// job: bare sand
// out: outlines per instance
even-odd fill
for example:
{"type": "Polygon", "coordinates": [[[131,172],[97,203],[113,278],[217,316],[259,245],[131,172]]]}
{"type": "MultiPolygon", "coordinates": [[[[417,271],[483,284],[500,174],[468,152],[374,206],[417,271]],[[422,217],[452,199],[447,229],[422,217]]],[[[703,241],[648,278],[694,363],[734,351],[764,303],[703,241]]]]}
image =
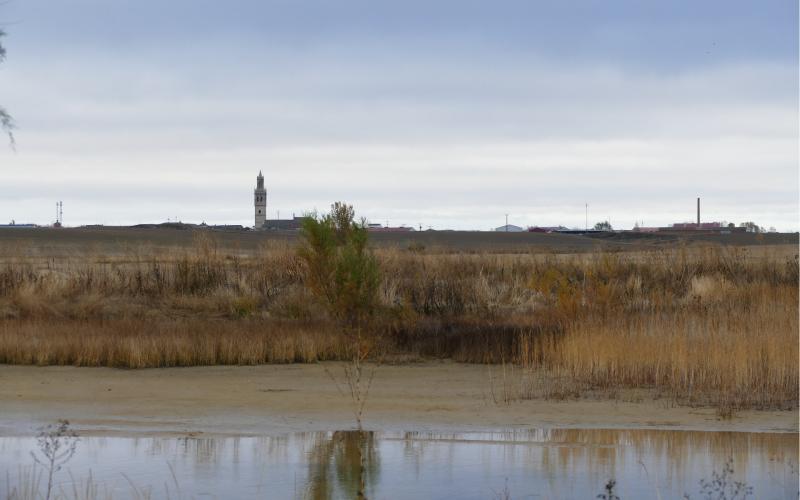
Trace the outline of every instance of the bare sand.
{"type": "MultiPolygon", "coordinates": [[[[355,426],[351,401],[339,393],[328,372],[341,379],[342,365],[335,363],[236,367],[210,367],[126,370],[103,368],[0,366],[0,436],[33,435],[38,427],[64,417],[84,435],[252,435],[305,431],[351,429],[355,426]]],[[[676,407],[666,400],[624,401],[595,400],[553,401],[537,400],[495,404],[486,366],[441,362],[378,366],[364,413],[364,426],[370,430],[471,431],[540,427],[561,428],[629,428],[769,432],[798,432],[798,411],[742,411],[727,421],[718,418],[713,408],[676,407]]]]}

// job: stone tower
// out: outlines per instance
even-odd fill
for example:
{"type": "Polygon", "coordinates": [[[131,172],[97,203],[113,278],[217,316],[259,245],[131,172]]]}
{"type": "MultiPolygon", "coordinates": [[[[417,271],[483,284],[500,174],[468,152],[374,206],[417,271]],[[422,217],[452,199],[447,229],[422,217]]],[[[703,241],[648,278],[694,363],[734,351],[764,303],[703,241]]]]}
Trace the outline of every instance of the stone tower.
{"type": "Polygon", "coordinates": [[[257,177],[257,185],[254,191],[255,222],[255,229],[262,229],[266,219],[267,199],[267,193],[264,184],[264,179],[263,175],[260,171],[257,177]]]}

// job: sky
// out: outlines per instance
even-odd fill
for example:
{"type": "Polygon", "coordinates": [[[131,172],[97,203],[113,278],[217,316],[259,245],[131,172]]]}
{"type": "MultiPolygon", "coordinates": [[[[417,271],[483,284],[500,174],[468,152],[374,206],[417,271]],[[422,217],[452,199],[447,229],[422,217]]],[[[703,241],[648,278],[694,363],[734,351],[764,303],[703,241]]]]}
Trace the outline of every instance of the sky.
{"type": "Polygon", "coordinates": [[[783,231],[798,231],[798,68],[798,4],[796,0],[613,1],[329,0],[134,0],[12,0],[0,4],[0,22],[8,57],[0,66],[0,104],[16,118],[15,149],[0,141],[0,222],[53,223],[56,201],[63,200],[65,225],[154,223],[170,220],[252,225],[255,177],[264,171],[270,218],[327,209],[337,199],[353,204],[358,215],[380,223],[454,229],[484,229],[509,224],[581,227],[598,221],[609,220],[614,227],[655,226],[694,220],[696,197],[701,197],[703,221],[754,222],[783,231]]]}

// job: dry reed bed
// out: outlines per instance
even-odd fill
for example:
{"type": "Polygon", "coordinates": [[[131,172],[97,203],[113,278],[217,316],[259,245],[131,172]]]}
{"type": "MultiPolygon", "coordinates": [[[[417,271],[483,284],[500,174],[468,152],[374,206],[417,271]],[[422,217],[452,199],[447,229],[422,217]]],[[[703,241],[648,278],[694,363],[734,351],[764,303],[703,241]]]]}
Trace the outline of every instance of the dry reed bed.
{"type": "Polygon", "coordinates": [[[21,321],[5,321],[0,324],[0,362],[15,364],[99,366],[134,368],[216,365],[249,365],[269,363],[286,363],[341,359],[347,355],[347,346],[341,334],[322,325],[283,325],[274,322],[268,329],[253,321],[183,320],[154,320],[125,319],[108,321],[103,320],[58,322],[45,320],[21,321]]]}
{"type": "MultiPolygon", "coordinates": [[[[476,362],[510,362],[529,370],[546,370],[592,388],[653,387],[683,400],[737,407],[796,407],[798,390],[798,259],[786,251],[755,255],[745,249],[712,247],[632,253],[602,253],[567,256],[540,254],[449,254],[400,249],[376,251],[383,277],[372,327],[376,353],[398,352],[476,362]]],[[[200,237],[194,249],[149,255],[137,252],[110,257],[95,255],[60,260],[17,257],[0,265],[0,363],[141,367],[307,361],[342,358],[348,354],[347,341],[304,287],[303,269],[290,246],[271,246],[249,257],[219,251],[211,239],[200,237]]]]}

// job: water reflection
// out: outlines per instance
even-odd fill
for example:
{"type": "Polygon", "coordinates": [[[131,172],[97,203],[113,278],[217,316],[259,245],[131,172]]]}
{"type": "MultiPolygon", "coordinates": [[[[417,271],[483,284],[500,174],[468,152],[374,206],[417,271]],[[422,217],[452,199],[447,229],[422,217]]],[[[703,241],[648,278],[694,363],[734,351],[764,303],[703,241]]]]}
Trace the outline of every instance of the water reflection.
{"type": "Polygon", "coordinates": [[[308,457],[308,479],[307,498],[318,500],[330,498],[362,498],[373,494],[380,468],[379,457],[374,433],[366,431],[338,431],[328,434],[317,434],[313,439],[312,450],[308,457]]]}
{"type": "MultiPolygon", "coordinates": [[[[697,496],[699,482],[732,458],[737,478],[753,486],[757,498],[797,498],[797,462],[798,434],[703,432],[655,430],[536,429],[485,433],[382,433],[347,431],[300,433],[281,436],[213,438],[83,438],[69,469],[75,478],[87,477],[89,471],[112,492],[115,499],[132,497],[128,479],[141,488],[149,487],[153,498],[162,497],[167,484],[174,484],[173,471],[185,498],[357,498],[361,495],[370,498],[492,498],[507,485],[512,497],[589,498],[600,492],[607,478],[617,478],[621,498],[680,497],[686,492],[697,496]]],[[[30,464],[29,451],[36,447],[34,438],[0,438],[0,491],[7,491],[19,464],[30,464]]],[[[69,482],[67,473],[58,479],[69,482]]]]}

